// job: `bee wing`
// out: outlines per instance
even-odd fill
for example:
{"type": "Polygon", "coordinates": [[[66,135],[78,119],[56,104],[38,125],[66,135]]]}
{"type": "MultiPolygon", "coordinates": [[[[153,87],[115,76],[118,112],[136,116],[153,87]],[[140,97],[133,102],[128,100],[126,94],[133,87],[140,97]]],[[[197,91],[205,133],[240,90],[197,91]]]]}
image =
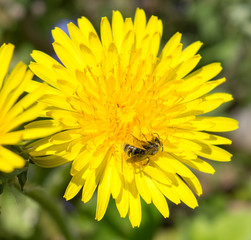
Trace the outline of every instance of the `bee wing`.
{"type": "Polygon", "coordinates": [[[142,147],[147,145],[149,144],[145,141],[140,140],[134,136],[132,134],[134,145],[137,146],[142,147]]]}

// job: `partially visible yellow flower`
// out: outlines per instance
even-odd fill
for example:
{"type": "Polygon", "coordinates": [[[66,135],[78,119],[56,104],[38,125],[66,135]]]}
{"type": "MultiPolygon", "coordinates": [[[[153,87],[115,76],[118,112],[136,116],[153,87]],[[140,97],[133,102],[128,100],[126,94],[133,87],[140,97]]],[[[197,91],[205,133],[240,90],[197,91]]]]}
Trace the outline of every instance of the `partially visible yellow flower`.
{"type": "MultiPolygon", "coordinates": [[[[61,124],[61,132],[41,140],[30,145],[30,153],[37,164],[43,167],[53,167],[72,161],[71,173],[72,177],[64,196],[69,201],[82,189],[82,202],[88,202],[97,188],[97,202],[96,219],[101,220],[105,213],[111,196],[115,199],[116,205],[121,217],[129,216],[132,226],[139,226],[141,221],[141,198],[148,204],[153,203],[165,218],[170,216],[166,198],[178,205],[181,201],[193,209],[198,205],[193,192],[198,195],[203,194],[200,183],[194,174],[187,166],[203,172],[214,174],[214,170],[203,158],[219,161],[230,161],[231,154],[215,145],[231,144],[231,140],[206,132],[222,132],[237,129],[237,120],[224,117],[200,116],[215,109],[225,102],[232,101],[232,95],[225,93],[208,93],[226,80],[223,78],[211,81],[222,69],[219,63],[210,64],[190,74],[202,57],[196,54],[203,43],[197,41],[184,49],[181,43],[181,33],[176,33],[167,43],[158,57],[160,41],[162,34],[162,21],[153,15],[147,23],[144,10],[137,9],[134,21],[130,18],[124,19],[119,11],[113,11],[112,26],[105,16],[101,21],[101,41],[90,22],[84,17],[78,19],[78,27],[72,23],[68,24],[70,39],[60,28],[55,28],[52,33],[55,41],[53,47],[62,64],[42,52],[35,51],[31,54],[35,61],[30,64],[32,71],[51,86],[47,93],[40,101],[48,103],[48,107],[44,116],[51,117],[51,121],[40,121],[26,127],[30,128],[56,124],[61,124]]],[[[34,83],[29,86],[29,92],[40,83],[34,83]]]]}
{"type": "Polygon", "coordinates": [[[18,100],[33,77],[33,73],[27,69],[27,65],[21,62],[17,64],[10,74],[11,75],[7,76],[8,69],[14,50],[14,45],[10,44],[3,44],[0,48],[0,67],[1,65],[0,74],[0,171],[2,172],[9,173],[13,171],[17,168],[22,168],[25,164],[25,160],[20,156],[14,153],[7,148],[5,146],[18,144],[23,138],[24,140],[42,137],[52,133],[51,129],[37,129],[15,130],[21,125],[38,117],[38,116],[44,108],[46,104],[40,103],[36,103],[37,99],[40,98],[47,85],[43,84],[37,89],[34,92],[27,95],[18,101],[18,100]]]}

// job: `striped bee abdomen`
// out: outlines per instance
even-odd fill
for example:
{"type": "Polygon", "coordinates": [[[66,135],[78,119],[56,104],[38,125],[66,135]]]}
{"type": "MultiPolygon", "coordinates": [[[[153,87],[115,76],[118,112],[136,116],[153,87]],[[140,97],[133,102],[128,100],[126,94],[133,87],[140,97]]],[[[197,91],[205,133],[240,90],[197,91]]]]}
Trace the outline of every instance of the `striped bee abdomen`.
{"type": "Polygon", "coordinates": [[[123,151],[130,157],[136,155],[143,155],[147,152],[146,151],[145,149],[138,148],[134,146],[127,144],[123,144],[123,151]]]}

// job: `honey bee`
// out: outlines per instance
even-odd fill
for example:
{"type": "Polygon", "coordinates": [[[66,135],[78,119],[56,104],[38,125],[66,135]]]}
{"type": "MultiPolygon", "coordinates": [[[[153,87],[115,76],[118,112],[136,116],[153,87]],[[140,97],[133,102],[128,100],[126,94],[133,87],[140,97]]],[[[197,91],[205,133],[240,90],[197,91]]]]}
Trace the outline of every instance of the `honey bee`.
{"type": "Polygon", "coordinates": [[[163,144],[160,140],[158,135],[156,134],[158,136],[153,136],[151,141],[144,141],[140,140],[133,136],[137,143],[140,147],[138,147],[125,143],[123,145],[123,150],[127,155],[129,157],[127,160],[127,162],[133,163],[142,161],[147,160],[146,164],[145,165],[149,164],[150,160],[150,157],[158,153],[159,149],[162,149],[163,152],[163,144]]]}

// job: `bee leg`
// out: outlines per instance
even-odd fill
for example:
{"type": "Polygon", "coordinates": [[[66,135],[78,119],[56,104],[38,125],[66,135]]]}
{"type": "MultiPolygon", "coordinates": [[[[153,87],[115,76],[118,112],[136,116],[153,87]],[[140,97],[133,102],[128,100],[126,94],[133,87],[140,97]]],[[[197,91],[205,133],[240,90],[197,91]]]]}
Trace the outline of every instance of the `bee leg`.
{"type": "Polygon", "coordinates": [[[151,158],[147,157],[147,161],[144,165],[143,163],[144,166],[149,165],[150,161],[150,159],[151,158]]]}

